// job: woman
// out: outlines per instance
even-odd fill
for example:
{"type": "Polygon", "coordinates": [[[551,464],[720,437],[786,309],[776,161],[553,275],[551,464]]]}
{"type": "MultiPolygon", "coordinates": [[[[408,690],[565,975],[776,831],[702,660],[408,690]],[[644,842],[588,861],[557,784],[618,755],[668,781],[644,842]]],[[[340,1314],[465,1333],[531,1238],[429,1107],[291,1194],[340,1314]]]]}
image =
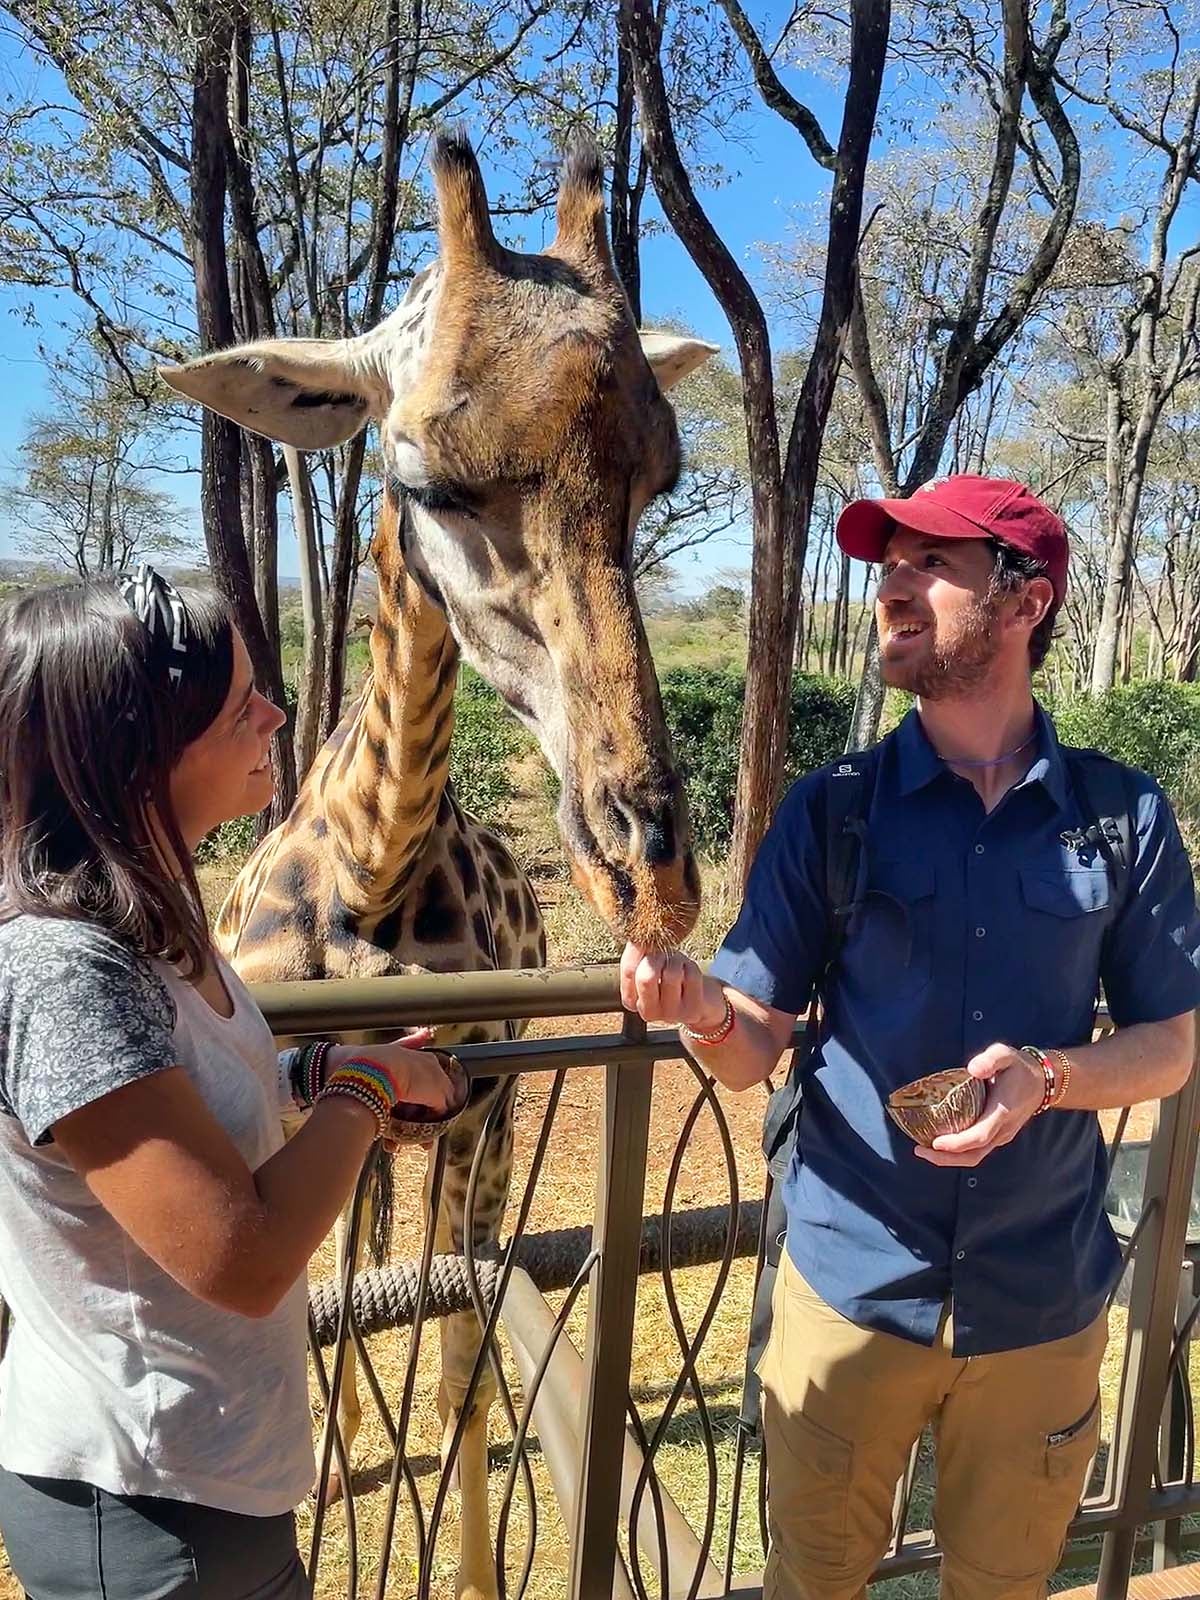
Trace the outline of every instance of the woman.
{"type": "Polygon", "coordinates": [[[442,1116],[454,1093],[435,1056],[419,1052],[428,1030],[364,1054],[323,1044],[278,1056],[263,1017],[230,968],[213,952],[190,855],[219,822],[266,807],[272,796],[268,743],[285,716],[254,688],[248,652],[220,600],[209,594],[179,594],[150,568],[131,579],[32,591],[0,609],[0,1294],[13,1311],[13,1330],[0,1374],[0,1528],[11,1564],[32,1600],[98,1596],[108,1600],[271,1600],[308,1594],[291,1512],[313,1480],[306,1374],[306,1264],[333,1224],[371,1147],[398,1102],[415,1102],[442,1116]],[[284,1144],[279,1112],[312,1106],[302,1128],[284,1144]]]}

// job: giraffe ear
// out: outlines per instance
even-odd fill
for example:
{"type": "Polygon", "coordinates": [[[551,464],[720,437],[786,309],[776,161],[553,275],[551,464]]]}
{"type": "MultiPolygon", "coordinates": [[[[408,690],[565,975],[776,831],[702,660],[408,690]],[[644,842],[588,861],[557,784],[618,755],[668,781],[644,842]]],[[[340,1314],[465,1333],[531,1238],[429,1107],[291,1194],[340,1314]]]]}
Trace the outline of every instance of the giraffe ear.
{"type": "Polygon", "coordinates": [[[642,330],[639,334],[642,350],[661,388],[665,393],[719,351],[719,346],[687,336],[670,333],[642,330]]]}
{"type": "Polygon", "coordinates": [[[387,401],[380,388],[353,358],[349,340],[278,340],[260,341],[202,357],[178,366],[160,366],[159,375],[168,386],[249,430],[303,451],[334,447],[353,437],[373,415],[380,415],[387,401]]]}

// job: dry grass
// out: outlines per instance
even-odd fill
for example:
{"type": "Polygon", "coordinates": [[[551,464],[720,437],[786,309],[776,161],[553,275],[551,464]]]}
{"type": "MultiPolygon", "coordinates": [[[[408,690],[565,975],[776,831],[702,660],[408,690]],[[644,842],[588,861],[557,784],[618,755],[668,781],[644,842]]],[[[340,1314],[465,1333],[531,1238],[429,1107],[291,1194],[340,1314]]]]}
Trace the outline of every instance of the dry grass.
{"type": "MultiPolygon", "coordinates": [[[[729,1521],[752,1263],[735,1262],[701,1354],[699,1372],[715,1442],[718,1564],[723,1560],[729,1521]]],[[[574,1224],[591,1213],[600,1104],[598,1074],[581,1072],[573,1077],[531,1217],[530,1229],[574,1224]]],[[[644,1278],[639,1285],[631,1389],[647,1429],[653,1431],[680,1370],[679,1349],[660,1278],[644,1278]]],[[[699,1414],[692,1396],[684,1394],[658,1458],[661,1481],[695,1530],[704,1527],[711,1477],[699,1414]]],[[[670,1063],[661,1069],[653,1106],[654,1146],[649,1164],[645,1211],[661,1210],[667,1159],[692,1097],[690,1073],[670,1063]]],[[[529,1451],[539,1510],[539,1535],[530,1600],[558,1600],[564,1591],[565,1536],[535,1436],[529,1451]]],[[[389,1454],[381,1425],[374,1420],[360,1441],[358,1510],[367,1569],[373,1565],[386,1499],[383,1479],[389,1454]]],[[[433,1406],[437,1356],[429,1348],[423,1352],[421,1394],[409,1445],[424,1505],[431,1505],[437,1482],[437,1426],[433,1406]]],[[[726,1197],[714,1131],[706,1112],[681,1171],[676,1206],[682,1210],[726,1197]]],[[[725,1099],[744,1192],[757,1192],[756,1107],[725,1099]]],[[[761,1565],[755,1492],[756,1458],[751,1459],[734,1538],[736,1571],[752,1571],[761,1565]]],[[[690,1336],[705,1315],[716,1283],[718,1269],[706,1266],[677,1274],[675,1286],[684,1326],[690,1336]]],[[[332,1516],[316,1594],[330,1600],[346,1592],[344,1520],[340,1509],[332,1516]]],[[[524,1084],[515,1194],[520,1194],[545,1097],[545,1084],[524,1084]]],[[[388,1333],[370,1342],[387,1392],[398,1395],[408,1348],[407,1333],[388,1333]]],[[[1125,1312],[1117,1307],[1102,1378],[1105,1414],[1113,1417],[1124,1347],[1125,1312]]],[[[435,1569],[434,1597],[445,1600],[452,1594],[455,1521],[452,1498],[435,1569]]],[[[909,1524],[914,1530],[929,1526],[934,1460],[924,1448],[909,1524]]],[[[881,1583],[873,1592],[882,1600],[923,1600],[936,1594],[936,1578],[924,1576],[881,1583]]],[[[507,1467],[509,1434],[498,1406],[492,1415],[493,1495],[497,1503],[507,1467]]],[[[401,1522],[394,1594],[409,1594],[412,1577],[412,1523],[401,1522]]],[[[509,1579],[518,1573],[526,1520],[519,1507],[509,1534],[509,1579]]],[[[406,1254],[417,1238],[411,1217],[402,1225],[399,1249],[406,1254]]],[[[578,1309],[568,1328],[578,1349],[583,1350],[583,1316],[578,1309]]],[[[520,1405],[520,1388],[509,1364],[505,1364],[520,1405]]],[[[562,1296],[550,1295],[555,1311],[562,1296]]]]}

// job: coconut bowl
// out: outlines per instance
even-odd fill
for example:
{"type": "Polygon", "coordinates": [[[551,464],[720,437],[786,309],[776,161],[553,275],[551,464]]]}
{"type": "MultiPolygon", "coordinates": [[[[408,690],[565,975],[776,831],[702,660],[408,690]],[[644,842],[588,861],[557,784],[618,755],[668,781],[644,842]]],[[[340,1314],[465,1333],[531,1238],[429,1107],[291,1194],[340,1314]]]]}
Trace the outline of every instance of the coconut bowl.
{"type": "Polygon", "coordinates": [[[457,1058],[445,1051],[431,1050],[427,1053],[435,1055],[455,1090],[454,1102],[451,1109],[439,1116],[426,1107],[413,1103],[399,1103],[394,1110],[385,1138],[388,1144],[430,1145],[441,1137],[459,1120],[467,1106],[470,1088],[468,1076],[457,1058]]]}
{"type": "Polygon", "coordinates": [[[984,1083],[970,1075],[965,1068],[955,1068],[929,1074],[899,1088],[888,1097],[887,1110],[895,1124],[917,1144],[927,1147],[939,1136],[961,1132],[977,1121],[983,1110],[986,1092],[984,1083]]]}

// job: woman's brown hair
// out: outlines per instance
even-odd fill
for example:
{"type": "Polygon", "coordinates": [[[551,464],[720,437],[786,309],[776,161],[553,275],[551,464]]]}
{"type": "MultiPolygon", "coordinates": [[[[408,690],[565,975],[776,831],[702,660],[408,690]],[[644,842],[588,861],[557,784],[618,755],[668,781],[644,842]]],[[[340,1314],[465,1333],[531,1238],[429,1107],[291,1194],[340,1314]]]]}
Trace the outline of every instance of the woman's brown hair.
{"type": "Polygon", "coordinates": [[[180,672],[166,642],[136,616],[113,581],[100,579],[33,590],[0,606],[0,903],[6,916],[21,913],[97,922],[142,954],[174,962],[190,975],[204,970],[210,934],[188,846],[182,838],[170,799],[169,778],[184,749],[209,727],[225,704],[233,673],[233,633],[227,607],[215,594],[192,590],[182,594],[188,649],[180,672]]]}

